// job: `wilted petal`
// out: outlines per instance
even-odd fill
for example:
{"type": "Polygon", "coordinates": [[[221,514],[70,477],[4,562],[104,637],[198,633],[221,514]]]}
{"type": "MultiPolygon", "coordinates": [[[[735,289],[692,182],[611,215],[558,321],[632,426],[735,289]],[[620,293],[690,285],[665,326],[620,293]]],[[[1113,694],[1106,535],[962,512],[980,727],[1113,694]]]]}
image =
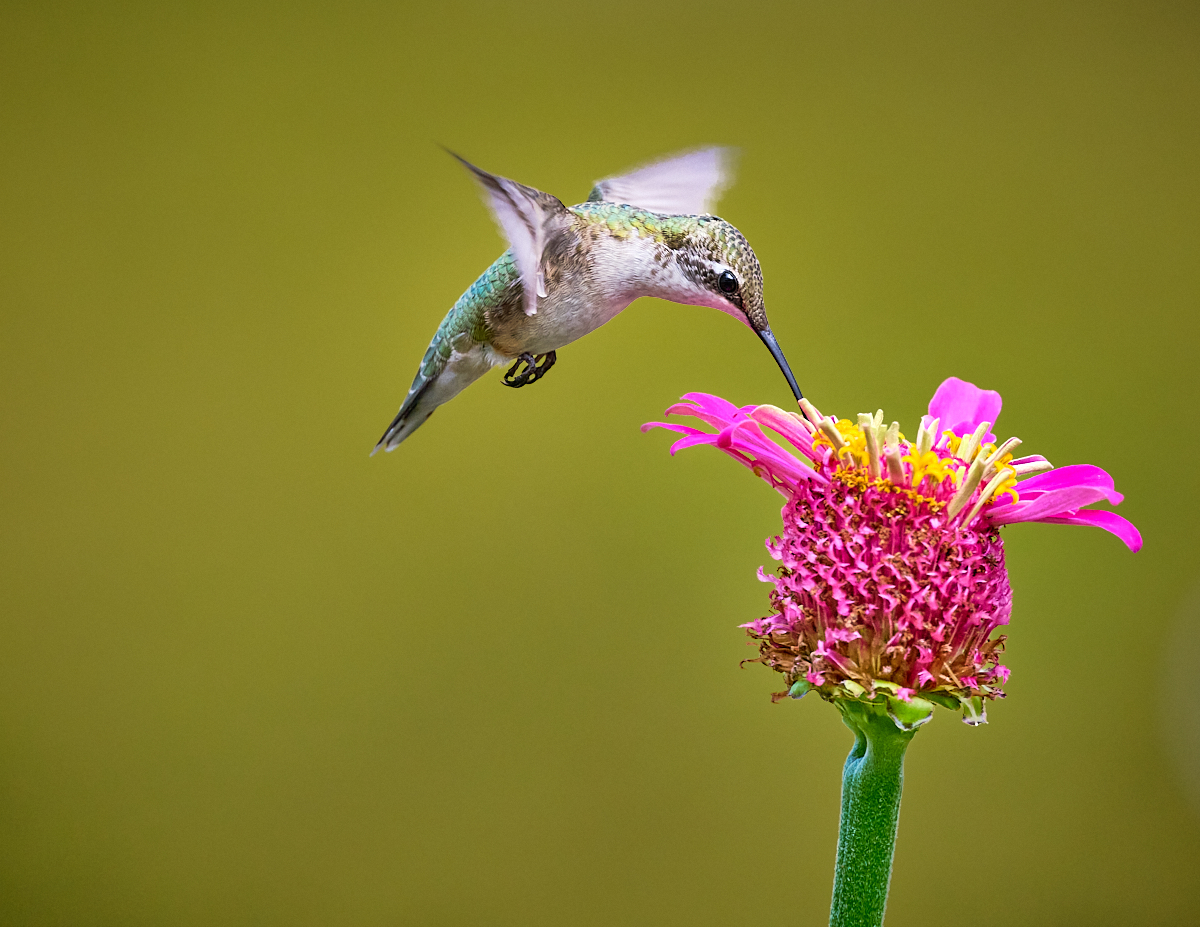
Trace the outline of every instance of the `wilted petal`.
{"type": "Polygon", "coordinates": [[[759,637],[764,636],[769,633],[774,623],[765,618],[760,618],[750,622],[742,624],[738,627],[747,629],[754,635],[759,637]]]}

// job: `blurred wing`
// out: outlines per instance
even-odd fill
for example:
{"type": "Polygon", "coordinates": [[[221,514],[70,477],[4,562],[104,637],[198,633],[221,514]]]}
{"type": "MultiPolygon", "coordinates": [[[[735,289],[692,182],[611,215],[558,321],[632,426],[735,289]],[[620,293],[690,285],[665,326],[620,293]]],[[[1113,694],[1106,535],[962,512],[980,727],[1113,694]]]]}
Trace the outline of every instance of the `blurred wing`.
{"type": "Polygon", "coordinates": [[[606,202],[631,205],[653,212],[676,215],[710,214],[723,191],[732,180],[735,149],[723,147],[708,147],[650,164],[630,173],[597,182],[588,198],[588,202],[606,202]]]}
{"type": "Polygon", "coordinates": [[[483,187],[486,201],[509,244],[523,285],[525,314],[531,316],[536,313],[537,299],[547,295],[542,260],[547,239],[551,233],[570,224],[571,214],[557,198],[538,190],[486,172],[450,151],[473,174],[483,187]]]}

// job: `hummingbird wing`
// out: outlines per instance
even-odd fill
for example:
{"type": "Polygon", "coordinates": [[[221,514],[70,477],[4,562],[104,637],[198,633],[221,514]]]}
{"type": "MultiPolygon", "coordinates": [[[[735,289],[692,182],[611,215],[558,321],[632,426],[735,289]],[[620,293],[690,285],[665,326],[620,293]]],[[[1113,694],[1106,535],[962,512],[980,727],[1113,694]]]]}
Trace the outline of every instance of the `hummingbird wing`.
{"type": "Polygon", "coordinates": [[[632,205],[652,212],[675,215],[710,214],[721,194],[733,179],[734,148],[709,147],[692,151],[647,165],[629,173],[597,182],[588,198],[588,202],[606,202],[632,205]]]}
{"type": "Polygon", "coordinates": [[[449,152],[473,173],[484,189],[487,203],[510,246],[519,271],[524,291],[524,311],[527,316],[536,315],[537,299],[547,295],[542,259],[547,240],[555,232],[566,228],[572,223],[572,213],[554,196],[482,170],[454,153],[449,152]]]}

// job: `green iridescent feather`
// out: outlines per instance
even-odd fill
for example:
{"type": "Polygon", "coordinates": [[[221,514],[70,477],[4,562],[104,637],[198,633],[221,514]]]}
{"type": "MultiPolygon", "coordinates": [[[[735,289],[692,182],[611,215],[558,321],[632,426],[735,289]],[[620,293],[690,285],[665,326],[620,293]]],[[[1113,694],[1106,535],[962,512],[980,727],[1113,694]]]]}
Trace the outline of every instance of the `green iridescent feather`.
{"type": "Polygon", "coordinates": [[[487,311],[520,298],[519,274],[511,251],[505,251],[472,284],[459,298],[440,324],[423,358],[405,404],[407,406],[416,399],[423,387],[444,369],[456,345],[465,348],[461,343],[465,335],[474,343],[486,343],[490,337],[486,320],[487,311]]]}

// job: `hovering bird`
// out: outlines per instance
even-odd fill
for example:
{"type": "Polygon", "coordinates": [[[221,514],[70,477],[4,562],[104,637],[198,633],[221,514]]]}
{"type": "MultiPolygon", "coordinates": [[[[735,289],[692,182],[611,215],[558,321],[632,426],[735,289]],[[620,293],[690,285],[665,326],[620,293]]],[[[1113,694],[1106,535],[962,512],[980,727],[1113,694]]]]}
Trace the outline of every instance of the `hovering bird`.
{"type": "Polygon", "coordinates": [[[512,388],[528,385],[544,377],[556,361],[556,350],[594,331],[643,295],[718,309],[747,324],[767,346],[798,400],[802,395],[765,316],[761,265],[741,232],[709,212],[731,177],[731,150],[713,147],[685,153],[597,183],[585,203],[569,208],[554,196],[485,171],[454,155],[479,180],[488,204],[510,246],[458,299],[438,328],[399,411],[373,450],[393,450],[445,403],[494,367],[513,364],[501,381],[512,388]]]}

